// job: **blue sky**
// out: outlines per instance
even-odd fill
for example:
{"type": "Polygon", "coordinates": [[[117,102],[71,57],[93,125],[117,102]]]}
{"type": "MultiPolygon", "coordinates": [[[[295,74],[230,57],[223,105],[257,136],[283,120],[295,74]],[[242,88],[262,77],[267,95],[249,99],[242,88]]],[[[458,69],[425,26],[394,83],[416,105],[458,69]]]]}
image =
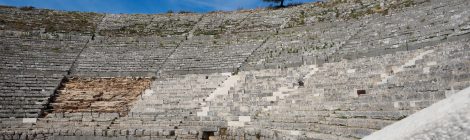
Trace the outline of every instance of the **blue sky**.
{"type": "MultiPolygon", "coordinates": [[[[259,7],[265,7],[271,4],[270,3],[266,3],[261,0],[0,0],[0,5],[19,6],[33,6],[39,8],[43,8],[60,10],[73,11],[100,12],[98,13],[164,13],[170,10],[175,11],[181,11],[206,12],[218,10],[224,10],[224,11],[240,9],[240,8],[247,9],[251,9],[259,7]]],[[[289,2],[311,2],[316,0],[290,0],[289,2]]]]}

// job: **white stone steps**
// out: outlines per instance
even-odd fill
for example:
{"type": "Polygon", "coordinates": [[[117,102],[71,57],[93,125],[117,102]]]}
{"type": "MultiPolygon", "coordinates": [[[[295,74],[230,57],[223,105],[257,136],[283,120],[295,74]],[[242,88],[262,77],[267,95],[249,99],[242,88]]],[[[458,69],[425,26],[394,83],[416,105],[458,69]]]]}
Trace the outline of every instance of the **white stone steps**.
{"type": "Polygon", "coordinates": [[[416,56],[410,60],[409,60],[404,64],[398,67],[397,69],[393,70],[393,73],[388,72],[388,71],[382,74],[381,76],[382,80],[381,81],[377,83],[379,85],[388,83],[388,80],[393,78],[395,77],[394,73],[399,73],[406,70],[406,68],[412,66],[416,64],[416,61],[423,59],[424,56],[430,54],[434,52],[434,50],[428,50],[420,53],[416,56]]]}
{"type": "MultiPolygon", "coordinates": [[[[203,111],[197,112],[197,116],[207,116],[209,111],[209,107],[206,102],[211,102],[215,97],[220,95],[223,96],[228,95],[229,90],[234,87],[237,83],[239,81],[240,77],[239,75],[232,75],[226,79],[222,85],[213,92],[206,98],[205,98],[203,102],[201,102],[202,110],[203,111]]],[[[230,75],[230,73],[226,73],[223,75],[230,75]]]]}

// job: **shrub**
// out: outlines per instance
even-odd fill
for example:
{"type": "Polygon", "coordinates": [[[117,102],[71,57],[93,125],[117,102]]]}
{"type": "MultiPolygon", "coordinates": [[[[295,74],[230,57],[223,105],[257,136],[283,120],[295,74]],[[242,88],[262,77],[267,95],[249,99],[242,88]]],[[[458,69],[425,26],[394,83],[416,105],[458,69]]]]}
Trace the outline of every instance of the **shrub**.
{"type": "Polygon", "coordinates": [[[35,7],[31,6],[23,6],[25,7],[21,7],[18,9],[25,11],[30,11],[35,9],[35,7]]]}
{"type": "Polygon", "coordinates": [[[182,11],[177,12],[180,14],[194,13],[195,12],[189,11],[182,10],[182,11]]]}

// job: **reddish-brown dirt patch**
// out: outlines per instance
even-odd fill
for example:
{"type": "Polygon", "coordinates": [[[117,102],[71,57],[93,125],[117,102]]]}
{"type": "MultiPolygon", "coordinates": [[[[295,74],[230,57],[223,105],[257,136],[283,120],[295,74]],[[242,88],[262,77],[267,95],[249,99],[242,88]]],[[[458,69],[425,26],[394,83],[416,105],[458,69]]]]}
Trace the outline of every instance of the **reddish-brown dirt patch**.
{"type": "Polygon", "coordinates": [[[53,110],[51,111],[56,113],[61,112],[73,113],[80,112],[91,112],[114,113],[119,113],[122,115],[126,115],[132,103],[138,99],[144,90],[149,88],[151,80],[147,78],[70,78],[58,91],[58,95],[52,104],[53,110]]]}

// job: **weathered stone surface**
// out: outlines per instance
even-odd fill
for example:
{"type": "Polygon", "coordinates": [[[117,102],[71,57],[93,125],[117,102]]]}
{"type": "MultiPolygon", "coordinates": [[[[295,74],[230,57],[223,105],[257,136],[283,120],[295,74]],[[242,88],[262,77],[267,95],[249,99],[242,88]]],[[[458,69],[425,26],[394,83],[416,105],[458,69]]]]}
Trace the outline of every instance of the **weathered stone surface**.
{"type": "Polygon", "coordinates": [[[148,88],[150,84],[150,79],[140,78],[101,78],[97,79],[89,78],[72,78],[67,80],[64,84],[65,85],[58,90],[58,95],[52,103],[53,108],[52,113],[58,113],[62,112],[73,113],[80,112],[103,113],[119,113],[122,115],[126,115],[132,104],[140,97],[144,90],[148,88]]]}
{"type": "Polygon", "coordinates": [[[469,139],[468,133],[470,132],[470,120],[469,116],[470,112],[469,108],[470,108],[470,88],[467,88],[446,99],[445,99],[406,118],[391,125],[364,138],[366,140],[371,139],[391,139],[389,140],[398,139],[469,139]]]}
{"type": "MultiPolygon", "coordinates": [[[[385,1],[365,0],[335,0],[278,9],[262,9],[200,14],[182,14],[136,15],[77,13],[25,8],[0,7],[0,131],[0,139],[194,139],[209,138],[232,139],[359,139],[411,115],[470,86],[470,46],[469,0],[389,0],[385,1]],[[156,77],[141,80],[111,77],[156,77]],[[23,118],[37,118],[36,123],[23,123],[23,118]],[[66,83],[66,77],[79,77],[77,82],[66,83]],[[53,106],[56,110],[45,115],[48,106],[53,106]]],[[[411,138],[446,138],[467,139],[467,123],[459,123],[462,117],[448,123],[431,125],[440,137],[427,130],[411,138]]]]}

